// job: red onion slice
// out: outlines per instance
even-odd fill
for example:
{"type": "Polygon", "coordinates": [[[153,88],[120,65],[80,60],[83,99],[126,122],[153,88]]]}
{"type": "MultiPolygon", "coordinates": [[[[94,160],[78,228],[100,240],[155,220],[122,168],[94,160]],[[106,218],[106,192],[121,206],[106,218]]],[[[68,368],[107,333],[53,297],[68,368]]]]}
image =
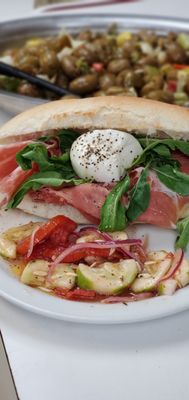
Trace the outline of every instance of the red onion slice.
{"type": "Polygon", "coordinates": [[[29,247],[27,254],[27,258],[29,258],[31,255],[33,251],[34,245],[35,235],[38,230],[39,230],[40,226],[37,226],[33,231],[31,235],[29,247]]]}
{"type": "Polygon", "coordinates": [[[57,257],[53,263],[53,265],[57,265],[58,263],[63,262],[64,258],[69,255],[75,252],[76,251],[85,249],[89,248],[90,249],[100,249],[98,248],[107,249],[119,249],[120,247],[120,245],[127,244],[139,244],[142,242],[139,240],[135,240],[127,239],[125,240],[121,240],[105,242],[95,242],[79,243],[69,247],[65,250],[57,257]]]}
{"type": "Polygon", "coordinates": [[[180,266],[183,260],[184,254],[183,250],[181,249],[177,249],[175,253],[173,259],[171,267],[165,276],[162,277],[159,281],[159,282],[163,281],[172,277],[180,266]]]}
{"type": "Polygon", "coordinates": [[[146,293],[135,294],[131,294],[127,296],[111,296],[102,300],[101,299],[101,303],[107,304],[118,303],[125,303],[143,300],[154,297],[155,296],[154,293],[150,292],[146,292],[146,293]]]}

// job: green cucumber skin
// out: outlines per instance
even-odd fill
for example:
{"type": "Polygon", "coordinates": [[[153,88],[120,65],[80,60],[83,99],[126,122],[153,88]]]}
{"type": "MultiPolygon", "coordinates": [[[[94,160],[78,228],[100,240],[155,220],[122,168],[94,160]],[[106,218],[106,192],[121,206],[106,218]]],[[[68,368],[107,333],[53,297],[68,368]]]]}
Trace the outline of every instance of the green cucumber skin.
{"type": "Polygon", "coordinates": [[[76,282],[78,286],[82,289],[90,290],[94,290],[92,282],[86,278],[84,278],[82,273],[78,267],[77,269],[77,277],[76,282]]]}

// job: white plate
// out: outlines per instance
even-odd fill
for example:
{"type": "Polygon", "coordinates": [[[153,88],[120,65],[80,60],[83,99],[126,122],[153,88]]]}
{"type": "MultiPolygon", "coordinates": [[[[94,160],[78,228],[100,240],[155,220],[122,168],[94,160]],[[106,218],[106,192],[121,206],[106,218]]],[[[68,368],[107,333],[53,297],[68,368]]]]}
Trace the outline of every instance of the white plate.
{"type": "MultiPolygon", "coordinates": [[[[16,277],[12,274],[8,264],[0,258],[0,295],[9,301],[27,310],[53,318],[76,322],[106,324],[129,323],[148,320],[166,316],[185,310],[189,307],[189,287],[180,290],[172,296],[164,296],[133,303],[129,303],[127,306],[123,304],[107,304],[74,302],[53,297],[20,283],[16,277]]],[[[161,249],[172,250],[175,238],[175,232],[167,230],[163,230],[146,226],[139,226],[134,228],[134,234],[140,237],[147,232],[150,238],[149,248],[153,249],[161,249]]],[[[12,226],[17,226],[29,222],[32,217],[21,212],[11,210],[6,213],[0,212],[0,232],[12,226]]]]}

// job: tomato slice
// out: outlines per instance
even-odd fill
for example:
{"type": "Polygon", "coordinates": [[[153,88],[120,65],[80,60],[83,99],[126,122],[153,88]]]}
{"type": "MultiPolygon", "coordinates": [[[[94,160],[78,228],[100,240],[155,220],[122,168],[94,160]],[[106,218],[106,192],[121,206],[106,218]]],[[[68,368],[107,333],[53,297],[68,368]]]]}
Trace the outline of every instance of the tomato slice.
{"type": "Polygon", "coordinates": [[[84,301],[97,301],[103,299],[105,296],[100,295],[96,292],[93,290],[87,290],[78,288],[71,290],[67,291],[62,289],[56,288],[54,290],[54,294],[58,296],[59,297],[69,300],[84,301]]]}
{"type": "MultiPolygon", "coordinates": [[[[63,228],[65,228],[64,229],[66,233],[65,237],[67,238],[68,235],[76,229],[77,225],[75,222],[64,216],[60,215],[58,215],[53,218],[39,228],[35,233],[33,246],[34,246],[45,240],[50,237],[52,233],[54,233],[56,229],[63,228]]],[[[31,238],[31,234],[30,236],[21,241],[17,246],[17,253],[21,255],[26,255],[29,250],[30,246],[31,238]]]]}
{"type": "Polygon", "coordinates": [[[73,263],[78,261],[88,256],[101,257],[105,258],[106,260],[110,255],[111,249],[95,248],[83,248],[85,249],[80,249],[66,256],[62,261],[62,262],[69,263],[73,263]]]}

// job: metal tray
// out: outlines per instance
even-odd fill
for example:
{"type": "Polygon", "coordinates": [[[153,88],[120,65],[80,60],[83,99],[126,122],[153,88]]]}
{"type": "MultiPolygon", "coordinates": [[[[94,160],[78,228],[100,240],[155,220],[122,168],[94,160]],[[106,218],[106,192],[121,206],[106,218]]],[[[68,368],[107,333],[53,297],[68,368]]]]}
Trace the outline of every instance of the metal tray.
{"type": "MultiPolygon", "coordinates": [[[[95,31],[103,31],[113,23],[116,23],[120,32],[126,30],[133,32],[135,32],[141,29],[147,29],[154,30],[158,33],[163,35],[170,30],[178,32],[189,32],[189,20],[172,18],[167,18],[152,16],[126,15],[117,14],[112,15],[102,14],[86,14],[82,15],[76,14],[69,14],[65,15],[59,13],[57,14],[33,16],[21,19],[13,20],[0,23],[0,52],[7,48],[17,46],[23,44],[29,37],[45,37],[59,33],[61,29],[65,29],[71,33],[76,33],[83,29],[91,28],[95,31]]],[[[0,109],[7,111],[13,115],[14,115],[32,106],[46,102],[45,100],[33,98],[3,91],[0,91],[0,109]]]]}

